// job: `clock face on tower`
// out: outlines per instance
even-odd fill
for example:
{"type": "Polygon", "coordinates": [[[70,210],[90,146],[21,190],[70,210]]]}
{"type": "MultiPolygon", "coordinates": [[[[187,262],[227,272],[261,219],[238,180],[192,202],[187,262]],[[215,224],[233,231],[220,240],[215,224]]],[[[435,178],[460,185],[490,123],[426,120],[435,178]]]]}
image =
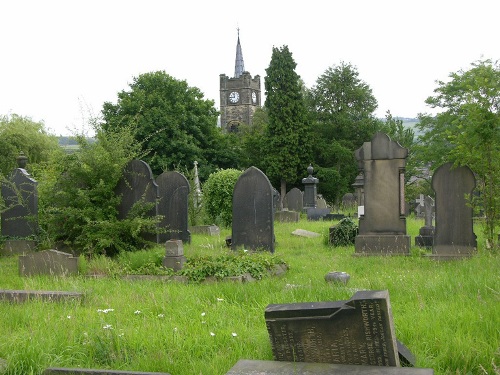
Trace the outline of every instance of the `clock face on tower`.
{"type": "Polygon", "coordinates": [[[255,105],[257,101],[257,97],[255,92],[252,92],[251,97],[252,95],[252,101],[255,105]]]}
{"type": "Polygon", "coordinates": [[[229,94],[229,99],[231,103],[237,103],[239,100],[239,93],[234,91],[229,94]]]}

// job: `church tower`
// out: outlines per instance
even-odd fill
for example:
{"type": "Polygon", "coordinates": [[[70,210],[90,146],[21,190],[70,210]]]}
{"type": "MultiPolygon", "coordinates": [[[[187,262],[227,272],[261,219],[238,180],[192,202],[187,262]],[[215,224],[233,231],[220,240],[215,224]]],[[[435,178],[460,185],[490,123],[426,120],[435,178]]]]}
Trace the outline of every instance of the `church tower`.
{"type": "Polygon", "coordinates": [[[236,131],[240,124],[246,124],[251,125],[254,111],[261,106],[261,89],[260,76],[258,75],[252,78],[251,74],[245,70],[238,28],[238,36],[236,50],[235,68],[234,77],[230,78],[224,74],[220,74],[220,103],[221,127],[228,131],[236,131]]]}

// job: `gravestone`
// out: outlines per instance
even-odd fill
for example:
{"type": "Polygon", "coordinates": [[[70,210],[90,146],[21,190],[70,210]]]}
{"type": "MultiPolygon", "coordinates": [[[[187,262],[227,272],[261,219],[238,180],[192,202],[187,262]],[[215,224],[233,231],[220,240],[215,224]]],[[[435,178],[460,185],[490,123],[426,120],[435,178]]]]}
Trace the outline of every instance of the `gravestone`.
{"type": "Polygon", "coordinates": [[[356,196],[352,193],[347,193],[343,195],[342,200],[342,205],[345,210],[351,210],[355,208],[357,204],[357,200],[356,196]]]}
{"type": "Polygon", "coordinates": [[[311,238],[320,237],[321,235],[320,233],[309,231],[302,229],[297,229],[293,231],[292,234],[293,235],[301,237],[311,238]]]}
{"type": "Polygon", "coordinates": [[[424,217],[425,213],[425,204],[424,199],[425,201],[425,197],[422,193],[421,195],[420,193],[419,198],[416,199],[415,202],[417,204],[415,208],[416,216],[419,217],[424,217]]]}
{"type": "Polygon", "coordinates": [[[357,291],[350,300],[343,301],[279,304],[268,305],[265,311],[265,320],[271,343],[274,359],[278,361],[325,363],[378,366],[400,366],[400,362],[388,290],[382,291],[357,291]]]}
{"type": "Polygon", "coordinates": [[[235,250],[243,247],[250,250],[264,249],[274,253],[274,223],[273,200],[273,189],[267,177],[262,171],[255,167],[250,167],[240,175],[235,185],[233,193],[231,249],[235,250]]]}
{"type": "Polygon", "coordinates": [[[1,215],[1,233],[4,238],[9,241],[8,249],[4,249],[5,253],[10,254],[14,254],[23,253],[32,247],[38,235],[38,200],[37,181],[33,179],[25,169],[27,158],[21,153],[17,160],[18,164],[18,168],[14,169],[9,179],[2,182],[1,190],[1,194],[5,204],[5,209],[1,215]]]}
{"type": "Polygon", "coordinates": [[[468,203],[468,197],[470,197],[475,187],[476,181],[473,173],[469,168],[465,166],[454,168],[452,163],[446,163],[435,170],[431,184],[435,194],[435,227],[434,240],[431,257],[438,260],[457,259],[465,257],[469,257],[476,252],[477,245],[476,236],[473,231],[473,209],[468,203]]]}
{"type": "Polygon", "coordinates": [[[59,276],[63,276],[78,275],[78,257],[74,257],[73,255],[56,250],[46,250],[44,251],[36,252],[19,256],[19,272],[20,276],[48,275],[59,276]]]}
{"type": "Polygon", "coordinates": [[[282,211],[279,211],[275,212],[275,220],[279,222],[299,222],[300,220],[300,213],[295,211],[291,211],[286,210],[282,211]]]}
{"type": "Polygon", "coordinates": [[[189,227],[189,231],[193,234],[201,234],[211,236],[216,236],[220,235],[220,229],[217,225],[213,224],[211,225],[201,225],[193,226],[189,227]]]}
{"type": "Polygon", "coordinates": [[[165,268],[170,268],[174,270],[174,271],[178,271],[182,269],[184,264],[186,261],[183,250],[183,240],[169,240],[165,242],[165,247],[166,251],[162,263],[165,268]]]}
{"type": "MultiPolygon", "coordinates": [[[[147,163],[141,160],[131,160],[125,167],[122,176],[115,189],[115,194],[122,197],[118,208],[118,218],[122,220],[127,218],[132,208],[137,204],[145,205],[146,204],[151,206],[147,213],[146,217],[155,217],[158,213],[157,209],[158,187],[154,180],[151,169],[147,163]]],[[[147,241],[158,243],[159,239],[157,233],[142,233],[142,237],[147,241]]]]}
{"type": "Polygon", "coordinates": [[[74,368],[51,367],[44,370],[43,375],[170,375],[169,373],[161,372],[151,372],[135,371],[113,370],[92,369],[74,368]]]}
{"type": "Polygon", "coordinates": [[[326,216],[331,213],[329,208],[323,208],[311,207],[309,208],[305,208],[305,209],[307,213],[307,220],[314,221],[322,220],[326,216]]]}
{"type": "Polygon", "coordinates": [[[430,196],[425,196],[422,200],[423,209],[422,209],[425,220],[425,225],[419,229],[419,235],[415,237],[415,245],[422,247],[427,247],[429,248],[433,246],[434,238],[434,231],[435,229],[433,225],[434,201],[430,196]]]}
{"type": "Polygon", "coordinates": [[[427,368],[395,367],[366,366],[354,365],[347,365],[324,363],[308,363],[288,362],[264,360],[254,360],[240,359],[225,375],[334,375],[428,375],[434,375],[434,370],[427,368]]]}
{"type": "Polygon", "coordinates": [[[310,164],[307,170],[309,176],[301,180],[304,185],[303,202],[303,208],[317,208],[317,184],[320,183],[318,179],[312,176],[314,169],[310,164]]]}
{"type": "Polygon", "coordinates": [[[377,132],[370,142],[366,142],[355,153],[359,168],[363,171],[364,179],[364,213],[359,219],[359,234],[356,238],[355,245],[355,255],[408,255],[410,250],[410,236],[407,235],[406,228],[404,186],[404,172],[408,150],[389,138],[386,134],[377,132]]]}
{"type": "Polygon", "coordinates": [[[84,294],[80,292],[58,291],[30,290],[0,290],[0,301],[4,301],[12,303],[20,303],[32,300],[35,300],[51,302],[74,301],[82,302],[84,294]]]}
{"type": "Polygon", "coordinates": [[[303,194],[301,190],[297,188],[292,188],[285,196],[285,207],[290,211],[302,212],[303,208],[303,194]]]}
{"type": "Polygon", "coordinates": [[[328,208],[328,205],[326,201],[322,196],[323,195],[319,194],[317,196],[317,202],[316,207],[321,209],[325,209],[328,208]]]}
{"type": "Polygon", "coordinates": [[[159,197],[158,206],[158,214],[163,216],[160,222],[159,226],[167,231],[164,233],[159,233],[159,239],[160,243],[173,239],[181,240],[185,243],[190,243],[191,239],[191,234],[188,228],[188,216],[189,196],[190,188],[189,183],[185,176],[178,172],[174,171],[168,171],[163,173],[156,178],[156,183],[158,186],[159,197]]]}

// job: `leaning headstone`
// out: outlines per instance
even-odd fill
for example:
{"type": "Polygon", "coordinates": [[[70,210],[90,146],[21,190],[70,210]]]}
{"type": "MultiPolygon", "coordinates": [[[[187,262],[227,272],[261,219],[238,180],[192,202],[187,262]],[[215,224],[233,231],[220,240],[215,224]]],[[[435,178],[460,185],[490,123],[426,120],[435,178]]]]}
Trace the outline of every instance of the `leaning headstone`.
{"type": "Polygon", "coordinates": [[[303,194],[301,190],[297,188],[292,188],[285,196],[285,207],[290,211],[302,212],[303,208],[303,194]]]}
{"type": "Polygon", "coordinates": [[[184,264],[186,261],[183,250],[183,240],[168,240],[165,244],[166,253],[163,259],[162,263],[165,268],[170,268],[174,270],[174,271],[178,271],[182,269],[184,264]]]}
{"type": "Polygon", "coordinates": [[[171,239],[179,239],[186,243],[190,243],[191,239],[191,234],[188,228],[188,216],[189,196],[190,188],[189,183],[185,176],[178,172],[174,171],[168,171],[163,173],[156,178],[159,193],[158,214],[162,216],[159,226],[167,232],[159,234],[159,238],[160,244],[171,239]]]}
{"type": "Polygon", "coordinates": [[[63,276],[78,275],[78,257],[74,257],[73,255],[56,250],[46,250],[44,251],[36,252],[19,256],[19,272],[20,276],[48,275],[59,276],[63,276]]]}
{"type": "MultiPolygon", "coordinates": [[[[147,205],[151,206],[147,213],[146,217],[155,217],[158,213],[157,209],[158,187],[154,180],[151,169],[147,163],[141,160],[132,160],[125,167],[121,178],[118,183],[115,189],[115,194],[122,197],[118,209],[118,219],[126,219],[132,209],[136,204],[147,205]]],[[[158,243],[159,239],[156,233],[143,233],[142,236],[147,241],[158,243]]]]}
{"type": "Polygon", "coordinates": [[[322,375],[330,375],[334,374],[339,375],[434,375],[434,370],[427,368],[395,367],[368,366],[354,365],[347,365],[324,363],[289,362],[262,360],[254,360],[240,359],[225,375],[322,375]]]}
{"type": "Polygon", "coordinates": [[[388,291],[358,291],[350,300],[344,301],[281,304],[268,305],[265,311],[265,318],[274,357],[276,361],[328,363],[374,366],[400,366],[397,344],[388,291]]]}
{"type": "Polygon", "coordinates": [[[469,257],[476,252],[477,245],[476,236],[473,231],[473,209],[468,203],[468,197],[470,197],[475,187],[476,181],[473,173],[469,168],[465,166],[454,168],[452,163],[447,163],[436,169],[432,178],[432,187],[435,193],[435,231],[431,257],[438,260],[457,259],[465,257],[469,257]]]}
{"type": "Polygon", "coordinates": [[[240,175],[235,185],[233,192],[232,225],[231,248],[235,250],[243,247],[250,250],[264,249],[274,253],[274,223],[273,200],[273,189],[267,177],[262,171],[255,167],[250,167],[240,175]]]}
{"type": "Polygon", "coordinates": [[[406,228],[404,186],[405,185],[404,172],[408,150],[389,138],[386,134],[380,132],[375,134],[370,142],[366,142],[355,153],[358,164],[364,175],[364,213],[359,219],[359,234],[355,239],[355,255],[408,255],[410,250],[410,236],[407,235],[406,228]]]}
{"type": "Polygon", "coordinates": [[[429,196],[425,196],[422,200],[423,210],[423,214],[425,218],[425,225],[419,229],[419,235],[415,237],[415,245],[422,247],[432,248],[434,240],[434,231],[435,229],[433,225],[434,205],[434,200],[429,196]]]}
{"type": "Polygon", "coordinates": [[[34,247],[38,233],[38,202],[37,181],[33,179],[25,169],[27,158],[21,153],[17,160],[19,165],[12,173],[8,181],[2,181],[1,192],[2,198],[5,204],[5,209],[1,215],[1,234],[5,239],[9,241],[8,248],[4,247],[3,254],[21,254],[34,247]]]}

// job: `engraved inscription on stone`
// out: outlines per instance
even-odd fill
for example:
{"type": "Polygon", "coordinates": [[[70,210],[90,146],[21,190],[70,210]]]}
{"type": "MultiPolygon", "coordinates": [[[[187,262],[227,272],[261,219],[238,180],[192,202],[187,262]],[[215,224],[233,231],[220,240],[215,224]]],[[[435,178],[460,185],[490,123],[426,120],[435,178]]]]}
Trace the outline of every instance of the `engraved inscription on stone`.
{"type": "Polygon", "coordinates": [[[273,353],[276,360],[281,361],[386,366],[400,366],[389,299],[388,291],[363,291],[357,293],[348,301],[301,303],[277,305],[269,305],[265,311],[266,324],[270,337],[273,353]]]}

